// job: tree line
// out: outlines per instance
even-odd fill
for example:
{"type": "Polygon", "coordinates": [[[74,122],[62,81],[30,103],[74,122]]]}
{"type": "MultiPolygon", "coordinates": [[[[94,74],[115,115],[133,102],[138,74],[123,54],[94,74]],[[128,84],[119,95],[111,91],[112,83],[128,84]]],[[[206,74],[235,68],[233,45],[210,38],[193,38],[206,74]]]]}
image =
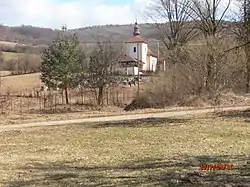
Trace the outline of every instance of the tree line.
{"type": "Polygon", "coordinates": [[[95,48],[88,54],[80,47],[78,38],[76,34],[71,35],[67,31],[66,26],[63,26],[61,32],[59,32],[58,36],[48,48],[44,52],[42,56],[41,71],[41,80],[48,86],[53,88],[58,86],[64,90],[67,105],[69,103],[68,96],[68,88],[74,88],[78,86],[85,87],[90,87],[96,89],[98,94],[97,99],[99,106],[103,101],[103,97],[105,89],[109,84],[115,83],[115,80],[118,74],[116,61],[118,57],[119,51],[112,46],[110,42],[98,42],[95,48]]]}

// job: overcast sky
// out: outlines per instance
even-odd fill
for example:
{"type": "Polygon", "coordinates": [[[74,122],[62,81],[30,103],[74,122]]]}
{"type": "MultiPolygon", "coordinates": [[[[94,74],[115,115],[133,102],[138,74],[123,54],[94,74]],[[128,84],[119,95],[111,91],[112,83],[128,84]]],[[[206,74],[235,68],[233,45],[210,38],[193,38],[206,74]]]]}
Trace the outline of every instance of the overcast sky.
{"type": "MultiPolygon", "coordinates": [[[[138,18],[138,22],[145,22],[147,21],[141,13],[149,6],[150,0],[0,0],[0,23],[6,25],[10,26],[29,25],[42,27],[59,28],[64,24],[66,24],[68,28],[76,28],[94,25],[117,24],[127,24],[134,23],[136,18],[138,18]]],[[[229,1],[227,0],[221,0],[224,1],[229,1]]]]}
{"type": "Polygon", "coordinates": [[[145,21],[141,13],[145,8],[150,0],[0,0],[0,23],[5,25],[14,26],[23,24],[26,25],[39,26],[43,27],[58,28],[63,24],[66,24],[70,28],[76,28],[91,25],[120,24],[131,23],[135,22],[136,17],[143,22],[145,21]]]}

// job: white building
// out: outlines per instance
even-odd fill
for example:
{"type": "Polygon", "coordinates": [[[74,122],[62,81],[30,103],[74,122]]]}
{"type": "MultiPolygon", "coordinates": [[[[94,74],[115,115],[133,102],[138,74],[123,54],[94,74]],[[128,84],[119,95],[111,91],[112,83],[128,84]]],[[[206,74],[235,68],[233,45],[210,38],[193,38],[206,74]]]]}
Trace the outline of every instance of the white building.
{"type": "Polygon", "coordinates": [[[138,75],[138,60],[140,65],[139,67],[139,71],[143,73],[144,72],[154,72],[156,71],[157,63],[157,55],[151,52],[146,41],[141,37],[138,25],[136,21],[134,28],[133,36],[127,41],[125,43],[125,54],[121,55],[118,60],[120,66],[119,70],[128,75],[138,75]]]}

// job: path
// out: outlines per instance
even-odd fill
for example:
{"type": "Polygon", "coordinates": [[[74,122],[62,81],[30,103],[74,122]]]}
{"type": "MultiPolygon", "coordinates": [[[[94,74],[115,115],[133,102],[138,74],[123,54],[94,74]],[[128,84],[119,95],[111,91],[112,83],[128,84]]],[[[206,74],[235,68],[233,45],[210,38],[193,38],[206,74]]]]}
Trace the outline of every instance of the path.
{"type": "MultiPolygon", "coordinates": [[[[188,110],[177,111],[161,112],[157,113],[137,114],[122,115],[118,116],[101,117],[97,117],[80,119],[70,120],[50,121],[42,122],[30,123],[22,124],[8,125],[4,125],[0,126],[0,131],[14,130],[19,129],[35,127],[57,126],[58,126],[74,124],[91,123],[96,122],[106,122],[117,121],[132,120],[149,118],[153,118],[174,117],[178,117],[190,115],[201,114],[209,113],[214,111],[214,108],[210,108],[208,109],[200,109],[192,110],[186,111],[188,110]]],[[[240,106],[238,107],[230,107],[220,108],[220,111],[235,110],[242,110],[249,109],[250,107],[250,106],[240,106]]]]}

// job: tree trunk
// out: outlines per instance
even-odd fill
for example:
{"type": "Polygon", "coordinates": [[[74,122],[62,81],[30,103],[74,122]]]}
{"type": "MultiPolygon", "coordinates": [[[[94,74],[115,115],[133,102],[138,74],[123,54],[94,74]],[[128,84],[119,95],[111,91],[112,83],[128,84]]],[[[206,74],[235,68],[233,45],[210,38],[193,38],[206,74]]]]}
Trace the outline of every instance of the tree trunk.
{"type": "Polygon", "coordinates": [[[250,57],[248,54],[247,56],[247,60],[246,64],[247,62],[246,67],[246,93],[249,93],[250,77],[250,57]]]}
{"type": "Polygon", "coordinates": [[[65,89],[65,94],[66,104],[68,105],[69,104],[68,91],[67,86],[65,89]]]}
{"type": "Polygon", "coordinates": [[[103,89],[104,91],[103,87],[100,87],[99,90],[98,94],[98,98],[97,102],[98,100],[98,105],[102,105],[103,103],[103,89]]]}
{"type": "Polygon", "coordinates": [[[173,62],[172,66],[173,64],[172,69],[173,67],[172,73],[173,71],[172,80],[172,92],[175,93],[176,91],[176,84],[177,86],[176,80],[177,66],[177,60],[176,60],[178,57],[179,53],[179,49],[177,48],[173,50],[172,49],[172,53],[175,53],[173,54],[174,56],[173,62]]]}
{"type": "Polygon", "coordinates": [[[172,82],[172,92],[175,93],[176,91],[176,62],[173,62],[173,69],[172,82]]]}
{"type": "Polygon", "coordinates": [[[246,79],[246,91],[244,92],[249,93],[249,79],[250,81],[249,72],[249,68],[247,68],[246,79]]]}
{"type": "Polygon", "coordinates": [[[214,90],[210,90],[213,89],[213,80],[214,68],[213,70],[214,65],[213,46],[212,48],[213,44],[213,43],[215,39],[213,35],[209,37],[206,37],[207,42],[207,46],[208,50],[206,66],[207,70],[206,75],[207,73],[206,78],[206,84],[205,82],[206,90],[209,92],[214,90]]]}
{"type": "MultiPolygon", "coordinates": [[[[208,58],[207,67],[207,72],[206,85],[206,89],[208,92],[211,91],[212,75],[211,77],[212,73],[212,66],[211,57],[208,58]]],[[[209,56],[211,55],[210,53],[209,56]]]]}
{"type": "Polygon", "coordinates": [[[245,92],[248,93],[249,93],[250,85],[250,50],[249,52],[250,48],[249,44],[248,43],[245,47],[246,60],[246,64],[245,68],[246,66],[245,73],[246,80],[245,85],[245,92]]]}

